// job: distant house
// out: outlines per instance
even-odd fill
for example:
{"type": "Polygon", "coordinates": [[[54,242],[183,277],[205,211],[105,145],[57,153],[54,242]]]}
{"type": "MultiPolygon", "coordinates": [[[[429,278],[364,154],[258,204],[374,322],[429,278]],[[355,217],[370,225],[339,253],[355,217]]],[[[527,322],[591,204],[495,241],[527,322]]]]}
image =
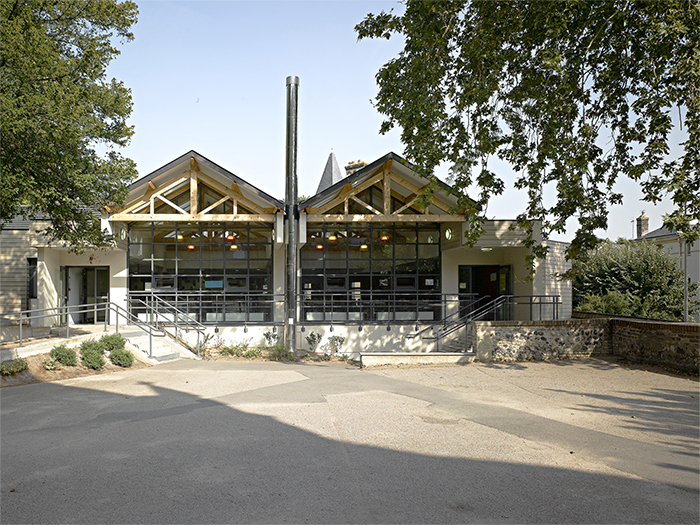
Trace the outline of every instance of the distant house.
{"type": "MultiPolygon", "coordinates": [[[[664,226],[652,231],[648,231],[649,219],[643,213],[636,219],[637,227],[637,236],[636,240],[646,240],[662,246],[671,255],[678,258],[680,268],[682,269],[686,263],[687,273],[691,283],[700,282],[700,243],[685,245],[675,230],[670,230],[664,226]],[[685,263],[682,255],[685,251],[685,263]]],[[[694,316],[696,322],[700,322],[700,312],[694,316]]],[[[699,293],[689,299],[700,300],[700,293],[699,293]]]]}
{"type": "MultiPolygon", "coordinates": [[[[564,257],[565,243],[549,242],[549,257],[538,263],[531,279],[524,261],[530,250],[520,243],[526,236],[509,220],[493,220],[484,225],[486,232],[474,247],[464,246],[465,219],[449,186],[441,184],[427,209],[419,207],[416,200],[428,183],[406,160],[392,152],[370,163],[352,162],[343,174],[331,154],[316,195],[298,204],[298,258],[297,337],[301,344],[304,330],[350,335],[365,349],[389,337],[402,340],[403,335],[446,318],[468,301],[484,304],[504,295],[522,296],[519,304],[510,306],[510,319],[569,318],[571,313],[571,284],[553,276],[570,268],[564,257]]],[[[192,150],[132,183],[124,208],[105,213],[104,224],[118,238],[116,247],[77,255],[58,245],[47,245],[32,223],[18,222],[0,233],[2,265],[0,276],[2,311],[112,302],[145,321],[148,317],[147,305],[157,297],[228,338],[260,337],[261,332],[285,325],[286,252],[287,235],[284,203],[192,150]]],[[[87,311],[70,316],[73,323],[104,323],[104,314],[87,311]]]]}

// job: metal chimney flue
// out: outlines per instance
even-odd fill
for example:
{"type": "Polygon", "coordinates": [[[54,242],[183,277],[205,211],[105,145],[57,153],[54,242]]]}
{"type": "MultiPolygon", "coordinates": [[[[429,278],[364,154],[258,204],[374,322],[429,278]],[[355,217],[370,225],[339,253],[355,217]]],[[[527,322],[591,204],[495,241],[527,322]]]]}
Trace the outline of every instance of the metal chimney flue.
{"type": "Polygon", "coordinates": [[[286,180],[285,213],[287,235],[286,244],[287,278],[285,324],[284,339],[286,348],[295,354],[296,348],[296,326],[297,266],[297,231],[298,209],[297,158],[297,112],[299,77],[290,75],[286,80],[287,98],[286,153],[286,180]]]}

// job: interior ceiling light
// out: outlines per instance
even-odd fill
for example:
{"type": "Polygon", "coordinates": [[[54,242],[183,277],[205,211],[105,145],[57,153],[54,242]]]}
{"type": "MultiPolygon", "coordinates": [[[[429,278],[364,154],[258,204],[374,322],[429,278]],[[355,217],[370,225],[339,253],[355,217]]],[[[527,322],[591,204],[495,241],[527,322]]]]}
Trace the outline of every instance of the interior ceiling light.
{"type": "Polygon", "coordinates": [[[380,237],[380,241],[383,242],[389,242],[390,239],[388,235],[383,235],[380,237]]]}
{"type": "Polygon", "coordinates": [[[183,239],[183,235],[179,234],[177,236],[177,240],[180,241],[184,240],[183,239]]]}
{"type": "Polygon", "coordinates": [[[187,250],[190,251],[195,251],[196,248],[195,245],[190,244],[190,245],[187,246],[187,250]]]}
{"type": "Polygon", "coordinates": [[[230,247],[230,250],[233,251],[238,250],[238,245],[234,244],[233,243],[230,247]]]}
{"type": "Polygon", "coordinates": [[[331,234],[328,238],[329,241],[332,242],[336,242],[337,240],[337,236],[333,234],[331,234]]]}
{"type": "Polygon", "coordinates": [[[368,250],[368,246],[367,244],[363,244],[359,246],[360,250],[364,251],[368,250]]]}
{"type": "Polygon", "coordinates": [[[317,244],[316,246],[316,250],[322,251],[323,249],[323,245],[321,244],[317,244]]]}
{"type": "Polygon", "coordinates": [[[226,237],[226,241],[229,242],[233,242],[235,239],[235,234],[228,234],[226,237]]]}

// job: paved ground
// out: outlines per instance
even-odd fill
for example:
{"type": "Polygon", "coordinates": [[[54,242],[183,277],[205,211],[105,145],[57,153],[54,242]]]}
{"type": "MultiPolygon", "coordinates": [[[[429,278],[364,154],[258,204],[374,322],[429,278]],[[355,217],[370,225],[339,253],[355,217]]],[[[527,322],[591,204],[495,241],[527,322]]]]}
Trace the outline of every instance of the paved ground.
{"type": "Polygon", "coordinates": [[[1,391],[0,521],[4,523],[658,523],[699,523],[699,383],[694,380],[637,370],[595,360],[548,364],[479,365],[362,370],[343,364],[296,364],[182,360],[146,369],[58,382],[6,388],[1,391]]]}

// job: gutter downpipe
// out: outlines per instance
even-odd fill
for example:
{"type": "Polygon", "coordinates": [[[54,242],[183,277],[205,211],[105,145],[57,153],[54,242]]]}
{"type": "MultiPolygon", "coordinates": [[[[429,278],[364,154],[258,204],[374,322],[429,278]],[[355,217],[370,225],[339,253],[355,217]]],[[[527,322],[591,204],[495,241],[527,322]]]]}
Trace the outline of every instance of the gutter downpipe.
{"type": "Polygon", "coordinates": [[[285,347],[295,355],[296,349],[296,313],[297,269],[297,230],[298,208],[297,173],[297,111],[299,78],[295,76],[288,76],[286,80],[287,96],[286,154],[286,183],[285,216],[287,223],[286,261],[287,265],[287,291],[284,333],[285,347]]]}

